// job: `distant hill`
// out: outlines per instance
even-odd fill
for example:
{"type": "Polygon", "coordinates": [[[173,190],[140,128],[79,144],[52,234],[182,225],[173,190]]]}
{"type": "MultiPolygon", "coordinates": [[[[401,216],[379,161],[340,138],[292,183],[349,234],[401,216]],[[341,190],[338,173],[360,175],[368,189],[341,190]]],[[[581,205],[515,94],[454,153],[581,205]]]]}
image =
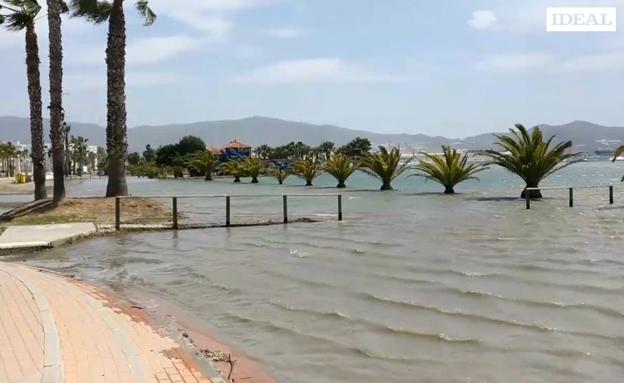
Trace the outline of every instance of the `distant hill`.
{"type": "MultiPolygon", "coordinates": [[[[146,144],[150,144],[154,147],[178,141],[182,137],[189,134],[199,136],[210,146],[221,146],[234,139],[256,146],[262,144],[279,145],[294,141],[302,141],[311,145],[315,145],[327,140],[342,145],[357,136],[369,138],[375,145],[400,145],[405,151],[438,150],[441,145],[451,145],[459,148],[475,150],[491,147],[494,140],[490,133],[459,139],[455,139],[438,136],[433,137],[421,134],[384,134],[343,128],[331,125],[319,125],[262,117],[251,117],[242,119],[153,126],[140,126],[128,129],[129,151],[142,151],[146,144]]],[[[561,140],[572,140],[575,146],[574,150],[590,152],[600,149],[614,148],[624,142],[624,127],[607,127],[584,121],[575,121],[562,125],[541,125],[546,136],[555,135],[561,140]]],[[[30,141],[28,119],[16,117],[0,117],[0,139],[6,141],[20,141],[25,144],[30,141]]],[[[105,128],[96,124],[72,122],[71,134],[84,136],[94,145],[105,146],[105,128]]],[[[48,135],[48,120],[44,121],[46,131],[45,136],[47,142],[48,135]]]]}

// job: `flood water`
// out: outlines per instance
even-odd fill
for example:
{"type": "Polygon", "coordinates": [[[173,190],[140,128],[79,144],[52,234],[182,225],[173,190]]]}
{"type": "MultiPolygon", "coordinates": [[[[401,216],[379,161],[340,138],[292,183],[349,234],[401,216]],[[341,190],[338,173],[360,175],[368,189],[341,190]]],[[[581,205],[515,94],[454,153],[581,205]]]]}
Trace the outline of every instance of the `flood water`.
{"type": "MultiPolygon", "coordinates": [[[[347,381],[398,382],[617,382],[624,376],[624,192],[616,187],[615,205],[609,207],[607,189],[575,191],[575,208],[567,208],[567,191],[550,191],[528,211],[517,197],[523,187],[518,179],[494,168],[482,174],[482,183],[465,183],[454,197],[429,193],[440,188],[416,178],[400,179],[395,192],[345,191],[344,204],[345,220],[273,226],[131,234],[93,239],[30,257],[26,262],[71,273],[118,288],[144,291],[182,306],[217,331],[221,337],[246,353],[282,382],[343,382],[347,381]]],[[[226,182],[130,180],[133,194],[220,194],[334,192],[329,188],[303,189],[295,177],[283,188],[264,178],[262,185],[234,185],[226,182]]],[[[549,180],[550,185],[608,184],[616,182],[624,172],[623,165],[592,161],[569,168],[549,180]]],[[[70,183],[70,195],[98,195],[104,191],[105,179],[70,183]]],[[[273,211],[270,202],[249,199],[234,207],[241,216],[273,211]]],[[[296,206],[323,214],[335,213],[335,201],[320,202],[320,198],[296,206]]],[[[378,188],[377,182],[358,174],[350,184],[358,189],[378,188]]],[[[189,219],[199,219],[204,208],[190,200],[184,209],[189,219]]],[[[334,181],[323,177],[316,184],[330,187],[334,181]]],[[[280,215],[280,201],[276,201],[275,214],[280,215]]]]}

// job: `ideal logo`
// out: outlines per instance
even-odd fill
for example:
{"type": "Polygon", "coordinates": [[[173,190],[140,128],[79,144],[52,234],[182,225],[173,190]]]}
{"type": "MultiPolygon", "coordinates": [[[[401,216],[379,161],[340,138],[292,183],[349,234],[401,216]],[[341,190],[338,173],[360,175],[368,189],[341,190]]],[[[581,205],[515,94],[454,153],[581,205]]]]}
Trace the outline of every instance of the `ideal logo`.
{"type": "Polygon", "coordinates": [[[550,7],[546,9],[546,32],[616,32],[616,7],[550,7]]]}

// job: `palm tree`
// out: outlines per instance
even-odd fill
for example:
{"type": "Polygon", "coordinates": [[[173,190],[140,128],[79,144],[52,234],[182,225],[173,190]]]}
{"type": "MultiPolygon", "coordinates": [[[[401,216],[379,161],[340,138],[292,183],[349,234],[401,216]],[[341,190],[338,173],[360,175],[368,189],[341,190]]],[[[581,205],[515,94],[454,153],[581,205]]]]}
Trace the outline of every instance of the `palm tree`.
{"type": "Polygon", "coordinates": [[[237,183],[241,182],[240,178],[246,175],[245,169],[241,161],[237,160],[231,160],[221,165],[221,171],[225,174],[230,175],[234,177],[234,182],[237,183]]]}
{"type": "Polygon", "coordinates": [[[473,175],[489,168],[483,165],[475,163],[468,163],[468,158],[467,154],[462,155],[455,149],[448,146],[442,146],[443,154],[436,154],[422,153],[427,159],[420,162],[415,168],[419,170],[425,174],[415,174],[415,176],[421,176],[438,183],[445,187],[444,194],[455,194],[454,186],[464,181],[471,179],[479,180],[473,175]]]}
{"type": "Polygon", "coordinates": [[[26,60],[30,114],[31,143],[32,147],[31,154],[33,164],[34,200],[47,199],[47,193],[45,185],[45,153],[43,141],[43,127],[42,104],[39,63],[40,65],[38,40],[35,28],[35,21],[41,9],[36,0],[2,0],[0,4],[0,24],[4,24],[9,31],[18,31],[25,30],[26,60]]]}
{"type": "MultiPolygon", "coordinates": [[[[106,53],[107,73],[107,126],[106,130],[108,161],[108,180],[106,197],[122,196],[128,194],[127,184],[125,176],[125,159],[127,155],[126,95],[125,91],[126,37],[126,25],[123,5],[125,0],[112,0],[112,2],[103,0],[72,0],[71,4],[73,11],[73,16],[83,17],[96,24],[108,22],[108,37],[106,53]]],[[[155,13],[149,8],[147,0],[139,0],[135,2],[137,9],[145,19],[145,25],[151,25],[156,19],[155,13]]]]}
{"type": "Polygon", "coordinates": [[[321,167],[318,162],[314,159],[308,157],[303,159],[297,160],[294,165],[294,169],[295,173],[304,178],[306,182],[306,186],[313,186],[313,181],[316,177],[320,175],[322,171],[321,167]]]}
{"type": "Polygon", "coordinates": [[[404,173],[409,168],[409,164],[413,161],[414,157],[409,158],[405,163],[401,164],[401,158],[400,151],[397,147],[393,147],[389,152],[384,146],[379,146],[379,153],[368,154],[363,157],[360,163],[361,170],[370,175],[379,179],[382,183],[381,190],[393,190],[392,181],[404,173]]]}
{"type": "Polygon", "coordinates": [[[78,176],[82,177],[83,168],[87,163],[87,145],[88,139],[81,136],[76,137],[72,135],[70,141],[71,156],[74,168],[73,173],[78,175],[78,176]]]}
{"type": "Polygon", "coordinates": [[[279,184],[282,185],[285,180],[289,175],[290,177],[290,173],[284,170],[280,169],[275,169],[271,171],[271,175],[276,178],[279,184]]]}
{"type": "Polygon", "coordinates": [[[49,53],[50,61],[49,65],[50,119],[50,136],[52,147],[52,158],[54,179],[53,200],[57,203],[65,197],[64,173],[65,168],[64,129],[62,125],[63,119],[62,92],[63,69],[62,65],[63,59],[62,37],[61,24],[61,13],[67,11],[67,6],[63,0],[47,0],[48,12],[49,42],[49,53]]]}
{"type": "MultiPolygon", "coordinates": [[[[620,155],[624,154],[624,145],[622,145],[615,151],[614,156],[612,160],[612,162],[615,162],[620,155]]],[[[621,182],[624,182],[624,175],[621,180],[621,182]]]]}
{"type": "Polygon", "coordinates": [[[217,161],[213,154],[209,151],[200,151],[193,154],[187,160],[186,164],[189,168],[193,169],[197,172],[205,175],[205,181],[212,181],[213,179],[212,175],[217,161]]]}
{"type": "MultiPolygon", "coordinates": [[[[571,141],[560,142],[551,147],[552,142],[555,136],[551,136],[548,140],[544,140],[541,130],[536,126],[530,134],[522,124],[516,124],[514,129],[510,129],[511,135],[493,135],[498,139],[497,143],[504,151],[487,150],[481,153],[491,159],[490,164],[498,165],[521,177],[527,183],[521,194],[521,198],[526,198],[527,188],[536,188],[543,179],[556,172],[568,166],[580,161],[580,159],[572,159],[579,153],[565,153],[572,145],[571,141]]],[[[529,198],[542,198],[541,190],[529,190],[529,198]]]]}
{"type": "Polygon", "coordinates": [[[323,167],[324,171],[333,176],[338,181],[337,188],[345,188],[346,186],[345,182],[358,168],[358,164],[348,157],[344,155],[340,154],[335,154],[330,156],[330,157],[323,167]]]}
{"type": "Polygon", "coordinates": [[[265,164],[263,160],[256,158],[249,157],[243,161],[242,165],[245,171],[246,175],[252,177],[251,183],[259,183],[258,178],[260,174],[265,168],[265,164]]]}

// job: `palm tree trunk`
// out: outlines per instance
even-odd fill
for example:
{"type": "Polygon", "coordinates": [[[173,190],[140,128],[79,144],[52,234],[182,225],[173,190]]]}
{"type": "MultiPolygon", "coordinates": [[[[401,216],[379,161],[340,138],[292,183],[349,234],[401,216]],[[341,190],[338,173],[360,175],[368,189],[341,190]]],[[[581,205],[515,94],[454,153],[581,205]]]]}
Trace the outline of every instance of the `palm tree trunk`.
{"type": "Polygon", "coordinates": [[[452,186],[449,186],[445,187],[444,195],[445,194],[454,194],[455,192],[454,193],[454,188],[452,186]]]}
{"type": "Polygon", "coordinates": [[[521,194],[521,198],[525,199],[526,198],[526,194],[528,191],[529,195],[529,198],[532,199],[541,199],[542,197],[541,190],[531,190],[527,191],[526,188],[538,187],[536,186],[531,186],[527,185],[525,189],[523,190],[521,194]]]}
{"type": "Polygon", "coordinates": [[[208,171],[205,175],[205,181],[211,181],[213,180],[212,171],[208,171]]]}
{"type": "Polygon", "coordinates": [[[62,116],[63,112],[62,101],[62,89],[63,69],[62,65],[63,57],[61,22],[60,11],[61,13],[60,0],[47,0],[48,10],[49,42],[49,46],[50,66],[49,70],[50,94],[50,136],[52,147],[52,158],[54,179],[53,202],[60,202],[65,196],[64,174],[65,166],[64,130],[62,126],[62,116]]]}
{"type": "Polygon", "coordinates": [[[37,35],[35,31],[34,24],[29,24],[26,29],[26,59],[30,108],[31,142],[32,147],[31,154],[33,163],[34,199],[38,200],[47,198],[47,194],[45,184],[45,154],[43,140],[42,104],[39,66],[40,62],[37,35]]]}
{"type": "Polygon", "coordinates": [[[251,182],[252,184],[256,184],[260,182],[259,181],[257,177],[255,176],[253,176],[251,182]]]}
{"type": "Polygon", "coordinates": [[[346,185],[344,181],[339,181],[339,182],[336,187],[339,188],[346,188],[346,185]]]}
{"type": "Polygon", "coordinates": [[[125,60],[126,34],[125,17],[123,7],[123,0],[114,0],[109,21],[109,27],[106,56],[108,85],[107,92],[107,127],[106,131],[107,137],[108,167],[108,180],[106,197],[124,196],[128,194],[125,172],[125,160],[127,153],[126,99],[125,88],[125,60]]]}
{"type": "Polygon", "coordinates": [[[390,183],[383,183],[381,189],[379,189],[383,191],[390,190],[394,190],[390,183]]]}

